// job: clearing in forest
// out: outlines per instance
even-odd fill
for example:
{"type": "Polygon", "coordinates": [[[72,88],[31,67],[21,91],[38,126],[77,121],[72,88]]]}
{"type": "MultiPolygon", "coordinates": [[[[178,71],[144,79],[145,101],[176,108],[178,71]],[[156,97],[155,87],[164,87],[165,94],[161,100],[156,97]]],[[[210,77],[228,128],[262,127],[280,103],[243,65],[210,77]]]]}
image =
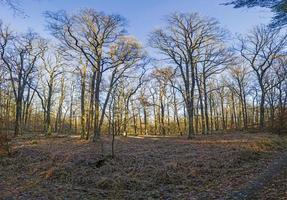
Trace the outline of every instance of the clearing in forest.
{"type": "MultiPolygon", "coordinates": [[[[249,134],[236,133],[232,134],[204,135],[197,136],[192,140],[187,140],[183,137],[117,137],[115,145],[116,156],[113,160],[109,157],[111,146],[111,138],[103,137],[103,152],[98,144],[70,137],[54,137],[48,138],[40,137],[36,139],[20,138],[14,141],[12,156],[0,158],[0,189],[1,199],[226,199],[237,191],[242,191],[250,181],[258,179],[265,170],[273,166],[276,159],[280,160],[280,156],[286,152],[286,138],[268,134],[249,134]]],[[[253,199],[270,199],[269,197],[280,199],[286,198],[286,184],[283,183],[287,172],[283,170],[264,185],[260,188],[262,192],[253,193],[253,199]]]]}

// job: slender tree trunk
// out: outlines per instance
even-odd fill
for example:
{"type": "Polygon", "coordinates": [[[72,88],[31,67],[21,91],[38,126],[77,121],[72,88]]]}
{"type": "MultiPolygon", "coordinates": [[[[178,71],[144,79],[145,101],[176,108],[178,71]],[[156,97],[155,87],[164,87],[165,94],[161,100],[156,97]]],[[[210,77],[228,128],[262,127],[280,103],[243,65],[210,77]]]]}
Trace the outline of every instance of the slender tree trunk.
{"type": "MultiPolygon", "coordinates": [[[[70,102],[70,104],[69,120],[69,127],[70,131],[72,131],[72,127],[73,115],[73,101],[74,97],[72,92],[70,102]]],[[[73,90],[71,91],[73,92],[73,90]]]]}
{"type": "Polygon", "coordinates": [[[177,127],[177,128],[181,136],[182,136],[182,132],[181,130],[179,118],[178,113],[178,108],[176,96],[175,90],[173,87],[172,92],[173,92],[174,108],[174,124],[176,121],[177,127]]]}
{"type": "Polygon", "coordinates": [[[146,106],[143,107],[144,121],[144,132],[146,136],[148,133],[148,129],[147,131],[148,127],[148,123],[147,112],[146,106]]]}
{"type": "MultiPolygon", "coordinates": [[[[94,127],[94,135],[93,140],[95,141],[100,139],[101,129],[100,111],[100,90],[101,76],[101,72],[99,71],[98,70],[96,79],[95,96],[95,110],[94,127]]],[[[99,64],[98,66],[100,66],[99,64]]]]}
{"type": "Polygon", "coordinates": [[[197,69],[196,67],[196,77],[197,75],[196,81],[198,90],[199,100],[200,113],[201,119],[201,132],[202,134],[206,134],[206,129],[205,124],[206,126],[204,111],[203,99],[202,95],[202,91],[200,82],[199,78],[200,79],[197,69]]]}
{"type": "Polygon", "coordinates": [[[160,94],[160,110],[161,116],[160,118],[161,132],[162,135],[166,135],[165,126],[165,113],[163,101],[162,94],[160,94]]]}
{"type": "Polygon", "coordinates": [[[129,122],[129,118],[128,105],[126,105],[130,103],[128,102],[126,102],[126,104],[124,108],[124,119],[123,130],[124,136],[128,136],[127,129],[129,122]]]}
{"type": "Polygon", "coordinates": [[[85,103],[85,98],[86,82],[86,73],[87,67],[88,66],[84,65],[82,70],[81,71],[81,139],[85,138],[86,134],[86,120],[85,103]]]}
{"type": "Polygon", "coordinates": [[[142,119],[141,115],[140,108],[138,108],[138,113],[139,123],[140,131],[140,135],[144,135],[141,133],[143,133],[142,128],[142,119]]]}
{"type": "Polygon", "coordinates": [[[237,119],[236,114],[235,101],[234,94],[235,93],[231,92],[231,96],[232,106],[232,128],[238,129],[237,128],[237,119]]]}
{"type": "Polygon", "coordinates": [[[61,127],[62,112],[64,100],[65,98],[65,81],[64,77],[62,77],[61,82],[61,92],[59,100],[57,113],[55,125],[55,132],[58,132],[60,127],[61,127]]]}
{"type": "Polygon", "coordinates": [[[204,109],[205,119],[205,123],[206,133],[208,134],[210,130],[209,126],[209,122],[208,109],[208,96],[207,92],[206,83],[205,77],[203,77],[203,84],[204,100],[204,109]]]}
{"type": "Polygon", "coordinates": [[[248,127],[248,115],[247,108],[246,97],[244,93],[243,95],[243,103],[244,117],[244,125],[245,131],[248,127]]]}
{"type": "Polygon", "coordinates": [[[137,121],[135,111],[134,105],[132,100],[131,102],[132,111],[133,119],[134,134],[137,135],[137,122],[136,124],[137,121]]]}
{"type": "Polygon", "coordinates": [[[196,115],[195,113],[195,133],[198,134],[199,132],[199,99],[198,99],[195,111],[196,115]]]}
{"type": "Polygon", "coordinates": [[[224,99],[222,93],[220,96],[221,109],[222,121],[222,127],[224,131],[226,128],[225,120],[224,105],[224,99]]]}
{"type": "Polygon", "coordinates": [[[186,111],[187,113],[186,108],[186,107],[185,104],[183,108],[184,116],[184,130],[186,134],[187,132],[187,116],[186,111]]]}

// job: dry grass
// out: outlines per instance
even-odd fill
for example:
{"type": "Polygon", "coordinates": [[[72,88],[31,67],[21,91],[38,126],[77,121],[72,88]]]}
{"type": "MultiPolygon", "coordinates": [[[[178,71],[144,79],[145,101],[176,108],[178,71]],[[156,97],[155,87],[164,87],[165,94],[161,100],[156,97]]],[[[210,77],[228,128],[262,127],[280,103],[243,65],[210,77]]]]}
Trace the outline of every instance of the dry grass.
{"type": "Polygon", "coordinates": [[[12,156],[0,158],[0,192],[2,198],[21,199],[222,199],[230,192],[242,186],[247,181],[256,176],[276,157],[278,152],[285,149],[287,141],[277,136],[266,134],[226,134],[202,136],[196,136],[192,141],[179,137],[133,137],[127,138],[119,136],[116,140],[116,157],[113,159],[109,158],[111,139],[107,137],[103,138],[104,147],[103,152],[105,156],[102,156],[100,145],[74,138],[48,138],[40,137],[36,139],[19,139],[14,142],[12,156]]]}
{"type": "Polygon", "coordinates": [[[259,192],[259,191],[255,193],[254,198],[255,199],[263,199],[278,200],[278,199],[282,200],[286,200],[287,198],[287,170],[285,167],[285,170],[284,170],[280,173],[272,180],[259,192]]]}

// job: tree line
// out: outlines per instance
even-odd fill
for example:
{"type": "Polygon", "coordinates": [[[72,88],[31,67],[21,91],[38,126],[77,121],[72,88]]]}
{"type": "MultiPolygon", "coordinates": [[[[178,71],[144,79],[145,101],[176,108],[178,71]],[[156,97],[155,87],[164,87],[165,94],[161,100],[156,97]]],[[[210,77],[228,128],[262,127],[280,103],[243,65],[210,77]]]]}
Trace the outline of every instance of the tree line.
{"type": "Polygon", "coordinates": [[[18,33],[2,22],[0,24],[0,131],[12,133],[16,136],[30,132],[39,132],[47,135],[64,133],[69,134],[79,134],[84,139],[99,140],[102,134],[123,135],[187,135],[190,139],[196,134],[205,134],[225,132],[229,130],[271,130],[277,133],[286,133],[287,79],[286,55],[287,35],[283,29],[260,25],[253,28],[248,34],[235,37],[230,35],[215,19],[202,16],[196,13],[173,13],[166,17],[164,26],[151,32],[148,39],[148,49],[134,37],[128,34],[126,21],[122,16],[100,12],[93,9],[85,9],[73,14],[64,11],[54,12],[46,12],[47,28],[52,36],[52,40],[47,39],[34,32],[18,33]],[[149,48],[154,48],[157,53],[155,56],[148,53],[149,48]]]}

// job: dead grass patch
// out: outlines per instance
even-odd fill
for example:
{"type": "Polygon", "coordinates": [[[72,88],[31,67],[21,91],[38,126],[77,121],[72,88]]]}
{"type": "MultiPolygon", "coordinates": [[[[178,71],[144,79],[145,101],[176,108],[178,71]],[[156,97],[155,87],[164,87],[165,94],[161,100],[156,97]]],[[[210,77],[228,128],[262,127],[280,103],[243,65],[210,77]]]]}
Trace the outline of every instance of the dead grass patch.
{"type": "Polygon", "coordinates": [[[34,199],[44,194],[45,200],[52,197],[62,199],[70,199],[76,197],[83,199],[137,199],[142,198],[159,199],[217,199],[224,198],[228,191],[238,188],[248,180],[257,175],[270,164],[271,159],[280,151],[286,149],[287,139],[267,134],[242,134],[205,135],[196,136],[193,140],[187,140],[183,137],[171,137],[167,138],[157,137],[130,138],[122,137],[115,138],[116,156],[113,160],[108,156],[110,152],[111,137],[103,137],[103,149],[105,156],[103,156],[99,145],[76,138],[54,138],[20,139],[13,144],[14,152],[11,157],[0,158],[0,176],[4,178],[0,179],[0,193],[5,190],[15,192],[5,192],[4,198],[23,196],[27,199],[34,199]],[[31,187],[30,182],[38,183],[31,187]],[[22,186],[27,184],[27,188],[22,186]]]}

